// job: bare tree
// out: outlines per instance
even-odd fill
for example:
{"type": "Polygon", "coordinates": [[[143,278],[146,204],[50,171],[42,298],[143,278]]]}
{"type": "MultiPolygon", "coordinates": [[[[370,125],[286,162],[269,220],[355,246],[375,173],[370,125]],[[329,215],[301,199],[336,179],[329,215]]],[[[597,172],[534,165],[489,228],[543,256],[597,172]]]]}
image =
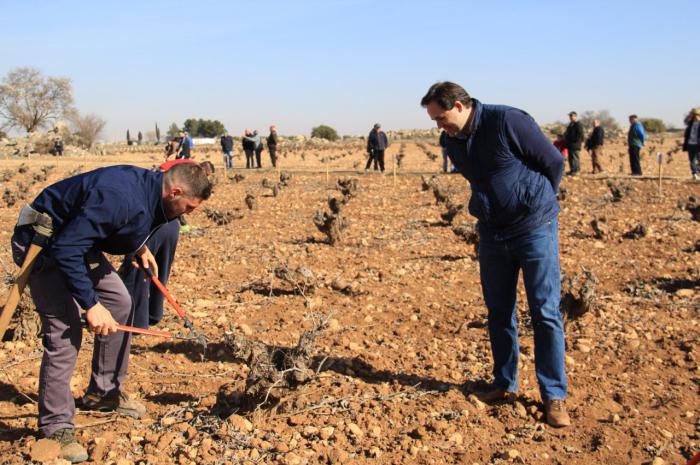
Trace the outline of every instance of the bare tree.
{"type": "Polygon", "coordinates": [[[90,148],[98,138],[106,124],[106,121],[94,114],[80,115],[76,113],[70,119],[75,135],[79,138],[79,142],[87,148],[90,148]]]}
{"type": "Polygon", "coordinates": [[[593,120],[596,119],[600,121],[603,127],[606,131],[615,131],[619,129],[619,126],[617,122],[610,114],[609,110],[602,110],[594,112],[589,110],[590,111],[585,111],[579,116],[579,120],[587,130],[593,128],[593,120]]]}
{"type": "Polygon", "coordinates": [[[45,126],[50,122],[70,114],[72,110],[73,99],[71,82],[68,78],[52,77],[45,78],[38,69],[27,67],[21,67],[10,71],[5,77],[0,85],[0,116],[6,120],[5,127],[12,128],[23,128],[29,133],[33,132],[39,128],[45,126]]]}

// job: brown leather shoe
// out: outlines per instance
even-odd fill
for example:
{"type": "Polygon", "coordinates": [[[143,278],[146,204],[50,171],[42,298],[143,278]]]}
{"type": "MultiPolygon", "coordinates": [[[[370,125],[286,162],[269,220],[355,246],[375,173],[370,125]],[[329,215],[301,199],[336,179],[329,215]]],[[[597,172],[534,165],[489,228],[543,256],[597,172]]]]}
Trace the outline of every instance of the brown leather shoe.
{"type": "Polygon", "coordinates": [[[550,426],[558,428],[569,426],[571,423],[570,417],[567,411],[564,400],[550,400],[545,402],[545,407],[546,421],[550,426]]]}
{"type": "Polygon", "coordinates": [[[106,411],[104,412],[114,411],[121,414],[135,418],[142,418],[146,413],[146,409],[144,405],[136,400],[130,399],[126,393],[120,392],[119,393],[102,397],[93,393],[86,393],[82,399],[82,408],[89,410],[106,411]]]}
{"type": "Polygon", "coordinates": [[[74,430],[70,428],[64,428],[56,431],[46,438],[56,441],[61,445],[61,458],[72,463],[78,463],[88,460],[88,455],[86,449],[75,440],[74,435],[74,430]]]}
{"type": "Polygon", "coordinates": [[[510,392],[496,387],[492,387],[491,389],[477,393],[476,395],[478,399],[485,403],[502,403],[513,402],[516,398],[516,393],[510,392]]]}

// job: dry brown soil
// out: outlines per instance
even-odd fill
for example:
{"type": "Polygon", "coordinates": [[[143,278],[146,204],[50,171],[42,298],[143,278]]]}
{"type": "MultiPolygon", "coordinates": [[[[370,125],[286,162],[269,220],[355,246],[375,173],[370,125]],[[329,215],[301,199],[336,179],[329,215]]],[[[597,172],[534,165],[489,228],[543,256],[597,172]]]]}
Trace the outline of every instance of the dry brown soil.
{"type": "MultiPolygon", "coordinates": [[[[683,463],[700,449],[699,371],[700,255],[696,248],[700,227],[678,203],[692,195],[700,198],[700,184],[690,182],[685,153],[677,153],[664,166],[665,182],[660,196],[655,178],[633,179],[619,176],[620,161],[628,169],[621,142],[609,148],[608,168],[615,174],[614,182],[630,187],[620,202],[611,202],[606,176],[566,178],[560,218],[561,267],[567,277],[589,270],[598,278],[595,308],[567,325],[567,363],[573,426],[555,431],[544,423],[534,370],[533,339],[522,285],[517,293],[522,349],[520,360],[521,391],[516,404],[486,406],[469,394],[490,379],[491,357],[478,270],[472,247],[461,241],[440,218],[446,207],[436,205],[431,192],[423,192],[417,172],[436,172],[437,166],[416,143],[407,141],[398,177],[360,173],[364,160],[362,143],[288,151],[281,164],[294,175],[276,198],[260,184],[263,178],[275,179],[273,170],[244,170],[238,153],[235,171],[246,176],[240,183],[220,179],[208,207],[230,212],[228,224],[218,225],[200,210],[188,219],[201,229],[182,235],[169,288],[210,342],[204,362],[193,344],[140,336],[134,340],[127,390],[144,400],[149,417],[141,420],[80,411],[76,417],[79,440],[88,447],[94,463],[127,463],[448,464],[612,464],[683,463]],[[271,346],[291,347],[313,323],[311,316],[335,312],[329,328],[317,338],[312,379],[293,390],[280,393],[278,404],[256,409],[254,405],[223,418],[213,414],[236,409],[249,370],[243,361],[233,359],[222,341],[227,330],[271,346]],[[330,246],[311,221],[316,209],[327,209],[327,195],[340,195],[333,187],[338,177],[358,177],[359,191],[342,210],[348,223],[342,243],[330,246]],[[272,276],[279,265],[311,270],[318,282],[315,292],[304,292],[272,276]],[[604,216],[608,235],[596,240],[590,221],[604,216]],[[645,237],[627,240],[623,235],[641,223],[648,229],[645,237]],[[243,202],[247,191],[256,195],[256,208],[250,211],[243,202]],[[334,156],[327,179],[323,159],[334,156]]],[[[36,397],[41,349],[39,338],[29,338],[0,345],[0,463],[27,463],[36,438],[36,397]]],[[[81,166],[83,170],[122,162],[150,166],[160,160],[160,154],[132,153],[101,158],[1,160],[0,169],[15,173],[1,183],[15,192],[18,180],[30,201],[41,188],[81,166]],[[45,165],[56,165],[46,181],[29,182],[45,165]],[[25,173],[16,173],[22,163],[29,167],[25,173]]],[[[86,333],[72,384],[76,398],[81,395],[88,381],[92,337],[86,333]]],[[[461,203],[469,198],[468,184],[458,175],[439,175],[438,180],[461,203]]],[[[21,200],[13,206],[0,205],[0,239],[7,245],[21,200]]],[[[180,321],[168,307],[164,322],[155,329],[181,331],[180,321]]],[[[658,174],[655,160],[645,150],[644,172],[658,174]]],[[[5,274],[14,270],[5,247],[2,256],[5,274]]],[[[665,150],[675,146],[676,138],[653,141],[665,150]]],[[[396,142],[387,153],[388,166],[402,145],[396,142]]],[[[427,150],[439,154],[438,146],[426,143],[427,150]]],[[[216,150],[207,154],[221,167],[216,150]]],[[[590,170],[589,158],[584,154],[584,172],[590,170]]]]}

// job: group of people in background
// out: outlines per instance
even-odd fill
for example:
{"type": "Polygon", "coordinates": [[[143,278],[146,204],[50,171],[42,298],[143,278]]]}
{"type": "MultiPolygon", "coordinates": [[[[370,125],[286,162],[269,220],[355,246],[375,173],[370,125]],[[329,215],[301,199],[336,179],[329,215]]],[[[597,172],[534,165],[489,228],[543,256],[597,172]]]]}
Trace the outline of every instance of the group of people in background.
{"type": "MultiPolygon", "coordinates": [[[[242,137],[242,146],[246,159],[246,169],[262,168],[262,153],[264,149],[264,145],[262,139],[257,130],[252,131],[246,129],[242,137]]],[[[273,167],[277,167],[277,148],[278,140],[277,129],[275,125],[271,125],[269,134],[267,138],[267,146],[270,156],[271,163],[273,167]]],[[[221,138],[221,145],[227,168],[232,168],[232,158],[231,154],[233,146],[233,138],[226,132],[221,138]]]]}
{"type": "MultiPolygon", "coordinates": [[[[569,114],[570,123],[563,134],[558,136],[554,143],[564,157],[568,157],[569,165],[569,175],[575,176],[580,174],[580,151],[582,146],[590,153],[592,164],[592,174],[602,173],[604,169],[602,165],[603,149],[605,137],[605,132],[600,120],[594,118],[592,131],[584,142],[584,130],[576,112],[572,110],[569,114]]],[[[691,173],[693,180],[700,180],[698,161],[700,154],[700,107],[691,110],[685,120],[686,125],[682,149],[688,153],[691,173]]],[[[641,151],[645,144],[648,137],[644,127],[636,114],[631,114],[629,118],[629,128],[627,134],[627,143],[630,168],[632,176],[639,176],[643,174],[641,166],[641,151]]]]}

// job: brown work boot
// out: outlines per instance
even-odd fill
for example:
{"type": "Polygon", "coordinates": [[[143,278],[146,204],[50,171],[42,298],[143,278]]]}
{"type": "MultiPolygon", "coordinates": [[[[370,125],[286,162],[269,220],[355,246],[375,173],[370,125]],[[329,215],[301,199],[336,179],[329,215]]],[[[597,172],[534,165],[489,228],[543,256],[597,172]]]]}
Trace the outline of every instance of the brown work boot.
{"type": "Polygon", "coordinates": [[[516,393],[510,392],[496,387],[492,387],[486,391],[478,392],[476,395],[478,399],[485,403],[504,403],[513,402],[516,397],[516,393]]]}
{"type": "Polygon", "coordinates": [[[115,394],[111,394],[103,397],[93,393],[86,393],[82,399],[82,408],[89,410],[94,410],[107,412],[112,411],[135,418],[142,418],[146,413],[146,409],[144,405],[136,400],[130,399],[126,393],[120,392],[115,394]]]}
{"type": "Polygon", "coordinates": [[[566,409],[565,401],[556,399],[557,400],[551,400],[545,401],[545,407],[546,421],[550,426],[558,428],[569,426],[571,423],[570,417],[566,409]]]}
{"type": "Polygon", "coordinates": [[[74,435],[74,429],[70,428],[64,428],[56,431],[46,438],[58,442],[61,447],[61,458],[72,463],[77,463],[85,461],[88,459],[88,454],[85,448],[76,441],[74,435]]]}

